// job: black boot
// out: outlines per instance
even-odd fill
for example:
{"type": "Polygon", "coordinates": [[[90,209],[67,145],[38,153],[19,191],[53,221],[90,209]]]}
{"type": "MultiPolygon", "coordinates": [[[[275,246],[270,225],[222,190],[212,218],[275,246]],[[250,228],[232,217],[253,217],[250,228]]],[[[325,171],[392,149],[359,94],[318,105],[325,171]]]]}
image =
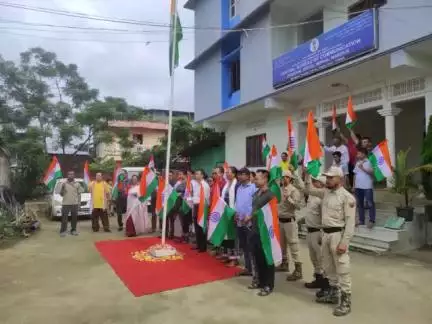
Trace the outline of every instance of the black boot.
{"type": "Polygon", "coordinates": [[[311,282],[309,282],[304,284],[306,288],[311,289],[317,289],[322,288],[322,284],[323,276],[322,274],[315,273],[317,274],[314,274],[314,278],[316,278],[311,282]]]}
{"type": "Polygon", "coordinates": [[[339,304],[339,299],[340,301],[339,295],[339,291],[337,287],[335,287],[331,286],[328,290],[325,290],[323,296],[315,298],[317,303],[330,304],[339,304]]]}
{"type": "Polygon", "coordinates": [[[321,289],[316,293],[316,297],[318,298],[323,297],[327,290],[328,291],[330,289],[330,285],[328,279],[324,277],[322,277],[322,279],[320,283],[320,287],[321,289]]]}
{"type": "Polygon", "coordinates": [[[334,309],[333,314],[335,316],[344,316],[350,313],[351,311],[351,294],[345,293],[346,292],[341,292],[341,296],[339,305],[334,309]]]}

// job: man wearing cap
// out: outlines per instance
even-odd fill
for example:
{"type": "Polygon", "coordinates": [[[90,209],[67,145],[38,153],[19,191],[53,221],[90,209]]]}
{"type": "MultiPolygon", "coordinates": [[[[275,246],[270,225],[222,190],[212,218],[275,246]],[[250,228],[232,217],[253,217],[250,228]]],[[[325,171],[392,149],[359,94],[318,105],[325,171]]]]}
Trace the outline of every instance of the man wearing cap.
{"type": "MultiPolygon", "coordinates": [[[[303,219],[305,219],[307,230],[307,240],[310,259],[314,268],[314,281],[305,283],[305,287],[311,289],[316,289],[320,288],[324,291],[328,290],[329,285],[328,280],[324,275],[322,260],[322,251],[321,247],[322,237],[322,233],[321,229],[322,225],[321,207],[322,199],[316,196],[310,196],[307,202],[306,208],[300,213],[298,213],[297,222],[299,222],[303,219]]],[[[312,181],[312,185],[314,188],[321,189],[325,187],[326,183],[326,176],[319,176],[317,177],[311,177],[312,181]]],[[[305,187],[309,187],[310,185],[309,181],[310,177],[306,177],[306,185],[303,181],[301,177],[297,177],[293,183],[296,187],[303,191],[304,191],[305,187]]]]}
{"type": "Polygon", "coordinates": [[[342,180],[344,176],[341,168],[332,166],[322,175],[326,176],[326,188],[322,189],[306,187],[306,191],[312,196],[316,196],[322,198],[322,227],[323,231],[322,248],[324,270],[328,278],[330,285],[329,289],[323,292],[315,299],[319,303],[338,304],[333,313],[336,316],[344,316],[351,312],[351,282],[349,248],[349,244],[354,232],[355,224],[356,205],[355,198],[343,187],[342,180]]]}
{"type": "Polygon", "coordinates": [[[294,281],[302,279],[302,265],[299,256],[299,247],[298,226],[295,217],[295,211],[301,207],[301,195],[299,190],[292,185],[293,174],[288,169],[283,172],[283,179],[282,198],[279,207],[279,218],[281,238],[282,254],[282,265],[277,270],[287,271],[289,263],[288,253],[290,253],[292,261],[294,262],[295,268],[293,272],[286,277],[287,281],[294,281]]]}

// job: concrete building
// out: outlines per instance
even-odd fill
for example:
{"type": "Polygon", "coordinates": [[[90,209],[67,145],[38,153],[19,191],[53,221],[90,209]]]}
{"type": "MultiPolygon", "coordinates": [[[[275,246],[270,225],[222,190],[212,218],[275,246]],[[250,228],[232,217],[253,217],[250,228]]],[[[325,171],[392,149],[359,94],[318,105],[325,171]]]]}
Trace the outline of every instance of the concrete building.
{"type": "MultiPolygon", "coordinates": [[[[276,145],[280,151],[285,149],[287,144],[286,118],[290,115],[294,123],[298,144],[304,144],[307,112],[314,111],[321,141],[329,144],[332,135],[330,124],[332,108],[335,104],[343,129],[348,95],[352,96],[358,119],[355,131],[377,143],[387,138],[392,160],[397,150],[411,148],[409,164],[420,164],[421,145],[427,120],[432,113],[432,4],[430,0],[233,0],[190,0],[184,5],[195,12],[195,58],[185,67],[195,71],[195,119],[226,133],[225,154],[227,163],[238,166],[259,167],[264,166],[261,156],[261,136],[265,134],[269,143],[276,145]]],[[[327,155],[326,164],[331,162],[327,155]]]]}
{"type": "MultiPolygon", "coordinates": [[[[131,152],[142,152],[160,144],[160,139],[166,135],[168,128],[166,123],[151,122],[143,121],[111,121],[107,123],[109,127],[115,134],[116,129],[128,129],[130,132],[130,139],[134,141],[135,145],[131,150],[131,152]]],[[[117,161],[121,161],[121,157],[123,150],[119,142],[119,138],[115,137],[112,143],[109,144],[103,143],[98,144],[96,148],[96,157],[106,159],[112,158],[117,161]]]]}

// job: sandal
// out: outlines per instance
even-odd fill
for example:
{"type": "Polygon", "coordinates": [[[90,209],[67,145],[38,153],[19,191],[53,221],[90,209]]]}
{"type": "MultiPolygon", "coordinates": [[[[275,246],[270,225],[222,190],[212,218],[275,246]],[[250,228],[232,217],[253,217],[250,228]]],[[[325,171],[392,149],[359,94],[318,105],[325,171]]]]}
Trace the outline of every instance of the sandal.
{"type": "Polygon", "coordinates": [[[270,295],[272,293],[272,289],[268,287],[264,287],[266,288],[261,289],[258,293],[257,295],[263,297],[270,295]]]}
{"type": "Polygon", "coordinates": [[[253,282],[252,283],[252,284],[247,287],[248,289],[252,290],[256,289],[260,289],[260,287],[257,283],[253,282]]]}

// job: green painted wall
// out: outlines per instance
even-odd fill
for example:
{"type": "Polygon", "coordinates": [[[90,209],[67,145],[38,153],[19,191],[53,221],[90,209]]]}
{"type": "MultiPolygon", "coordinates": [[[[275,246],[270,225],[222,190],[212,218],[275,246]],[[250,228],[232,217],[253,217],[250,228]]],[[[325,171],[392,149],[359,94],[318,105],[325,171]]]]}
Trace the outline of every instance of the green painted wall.
{"type": "Polygon", "coordinates": [[[225,145],[221,144],[220,146],[216,147],[212,147],[204,150],[195,155],[190,156],[191,162],[191,166],[193,170],[200,168],[204,170],[209,176],[213,168],[218,165],[223,165],[225,158],[225,145]]]}

